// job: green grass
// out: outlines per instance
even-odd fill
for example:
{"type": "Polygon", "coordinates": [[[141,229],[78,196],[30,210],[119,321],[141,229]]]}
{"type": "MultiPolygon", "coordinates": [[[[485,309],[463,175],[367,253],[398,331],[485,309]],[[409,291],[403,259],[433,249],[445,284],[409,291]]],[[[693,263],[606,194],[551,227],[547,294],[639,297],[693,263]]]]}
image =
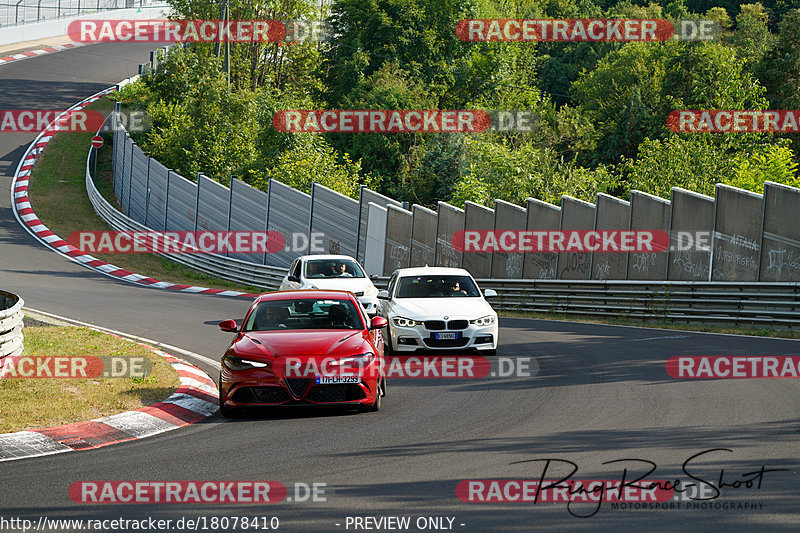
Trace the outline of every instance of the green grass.
{"type": "MultiPolygon", "coordinates": [[[[49,142],[43,154],[37,161],[30,178],[29,195],[32,206],[41,221],[64,240],[74,231],[107,231],[111,229],[94,211],[86,193],[84,179],[86,159],[93,134],[60,132],[49,142]]],[[[183,285],[196,285],[200,283],[206,287],[257,293],[265,292],[265,289],[243,285],[212,277],[153,254],[104,254],[92,253],[95,257],[132,272],[165,281],[183,285]]],[[[101,149],[97,165],[98,175],[95,182],[99,192],[118,209],[111,180],[111,140],[110,135],[101,149]]],[[[113,103],[104,97],[86,108],[98,110],[105,114],[113,110],[113,103]]]]}
{"type": "Polygon", "coordinates": [[[166,360],[144,347],[114,336],[83,327],[39,326],[24,328],[24,356],[42,357],[105,356],[132,357],[146,357],[153,365],[149,374],[141,378],[63,379],[49,378],[27,379],[18,378],[0,379],[0,433],[44,428],[92,419],[139,408],[159,402],[171,395],[179,384],[178,374],[166,360]]]}

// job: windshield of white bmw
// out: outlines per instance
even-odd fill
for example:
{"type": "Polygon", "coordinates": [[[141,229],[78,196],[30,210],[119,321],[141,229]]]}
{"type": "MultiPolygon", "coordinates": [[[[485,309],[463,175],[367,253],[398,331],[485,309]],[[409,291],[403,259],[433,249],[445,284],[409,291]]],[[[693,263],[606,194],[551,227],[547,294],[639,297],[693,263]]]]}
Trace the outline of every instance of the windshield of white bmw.
{"type": "Polygon", "coordinates": [[[256,307],[247,317],[243,331],[279,331],[321,329],[361,329],[365,327],[361,315],[351,300],[325,299],[286,299],[261,302],[256,307]]]}
{"type": "Polygon", "coordinates": [[[479,297],[480,293],[476,285],[470,277],[461,275],[430,275],[426,276],[412,276],[404,277],[399,280],[395,298],[434,298],[457,297],[479,297]]]}
{"type": "Polygon", "coordinates": [[[358,263],[352,260],[346,259],[315,259],[306,261],[305,270],[305,277],[314,279],[325,278],[362,278],[366,277],[363,271],[358,263]]]}

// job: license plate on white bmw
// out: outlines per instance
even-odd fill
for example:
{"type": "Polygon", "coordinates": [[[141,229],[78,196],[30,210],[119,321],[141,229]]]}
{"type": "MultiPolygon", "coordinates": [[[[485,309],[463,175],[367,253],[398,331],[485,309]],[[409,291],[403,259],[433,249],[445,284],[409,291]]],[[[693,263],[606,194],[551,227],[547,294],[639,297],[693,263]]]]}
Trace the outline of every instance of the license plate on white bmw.
{"type": "Polygon", "coordinates": [[[333,375],[331,376],[316,376],[316,384],[355,384],[359,383],[359,376],[337,375],[333,375]]]}
{"type": "Polygon", "coordinates": [[[437,340],[454,340],[458,338],[458,332],[445,332],[441,333],[435,333],[433,337],[437,340]]]}

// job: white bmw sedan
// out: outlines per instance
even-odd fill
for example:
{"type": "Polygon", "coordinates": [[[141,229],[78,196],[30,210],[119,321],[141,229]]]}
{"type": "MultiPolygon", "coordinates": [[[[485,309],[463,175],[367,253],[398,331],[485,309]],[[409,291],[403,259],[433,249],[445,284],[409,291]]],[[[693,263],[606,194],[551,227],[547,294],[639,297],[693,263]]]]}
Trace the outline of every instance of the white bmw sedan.
{"type": "Polygon", "coordinates": [[[436,267],[397,269],[391,276],[387,290],[378,292],[378,297],[381,301],[381,315],[387,318],[389,338],[386,342],[387,349],[394,352],[411,352],[421,349],[448,350],[477,350],[488,355],[495,355],[498,344],[498,325],[497,314],[483,297],[496,296],[496,292],[489,288],[482,293],[471,275],[464,269],[436,267]]]}
{"type": "Polygon", "coordinates": [[[293,261],[286,276],[282,280],[279,291],[303,289],[342,290],[353,292],[369,315],[376,315],[378,310],[377,289],[360,264],[354,258],[344,255],[307,255],[299,257],[293,261]]]}

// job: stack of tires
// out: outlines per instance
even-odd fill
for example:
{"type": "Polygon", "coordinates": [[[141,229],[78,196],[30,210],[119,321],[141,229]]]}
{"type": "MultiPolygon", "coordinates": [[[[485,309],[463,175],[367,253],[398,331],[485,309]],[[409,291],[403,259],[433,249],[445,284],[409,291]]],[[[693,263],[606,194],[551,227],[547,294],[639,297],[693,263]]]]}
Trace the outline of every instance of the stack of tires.
{"type": "Polygon", "coordinates": [[[0,290],[0,368],[5,357],[9,357],[19,356],[23,350],[23,312],[22,310],[24,303],[23,299],[12,293],[0,290]]]}

